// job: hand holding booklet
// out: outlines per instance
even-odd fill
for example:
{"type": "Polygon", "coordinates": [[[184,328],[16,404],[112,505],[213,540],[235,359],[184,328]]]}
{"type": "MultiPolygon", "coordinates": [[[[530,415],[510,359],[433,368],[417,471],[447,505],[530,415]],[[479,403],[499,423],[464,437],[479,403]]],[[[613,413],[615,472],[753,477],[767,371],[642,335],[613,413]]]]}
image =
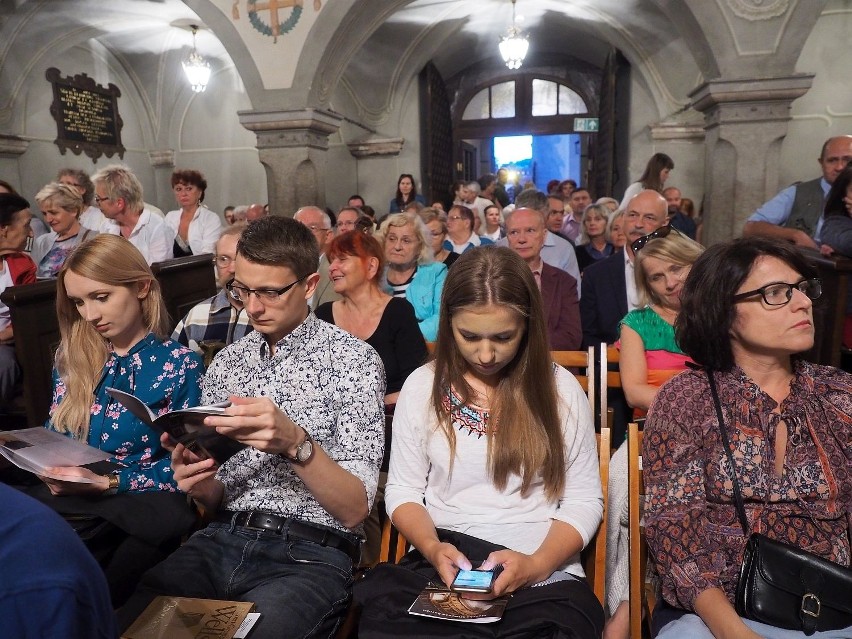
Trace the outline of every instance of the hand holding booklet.
{"type": "Polygon", "coordinates": [[[105,392],[123,405],[135,416],[154,429],[169,435],[173,441],[180,443],[197,455],[203,458],[212,458],[220,465],[236,453],[243,449],[246,445],[216,432],[214,428],[202,424],[206,416],[226,416],[225,410],[231,402],[224,402],[207,406],[202,406],[172,411],[157,417],[147,405],[136,397],[123,391],[108,387],[105,392]]]}
{"type": "Polygon", "coordinates": [[[110,460],[112,454],[95,448],[57,432],[41,427],[35,427],[26,429],[0,432],[0,455],[18,467],[36,475],[62,481],[92,484],[93,480],[87,477],[56,472],[60,468],[80,467],[88,469],[97,475],[107,475],[125,467],[121,464],[110,460]]]}

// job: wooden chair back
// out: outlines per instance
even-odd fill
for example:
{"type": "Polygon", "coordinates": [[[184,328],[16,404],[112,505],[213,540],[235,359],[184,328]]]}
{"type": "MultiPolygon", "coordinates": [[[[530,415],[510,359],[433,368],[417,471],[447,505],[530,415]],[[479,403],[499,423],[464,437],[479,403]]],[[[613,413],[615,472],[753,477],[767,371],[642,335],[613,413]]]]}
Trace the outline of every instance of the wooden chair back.
{"type": "Polygon", "coordinates": [[[601,425],[607,425],[605,420],[606,412],[606,402],[605,398],[601,411],[599,394],[603,377],[600,373],[601,370],[606,371],[605,367],[601,369],[595,359],[594,348],[590,346],[587,350],[571,351],[551,351],[551,357],[556,364],[570,370],[585,391],[592,410],[595,421],[595,431],[600,432],[601,425]]]}
{"type": "Polygon", "coordinates": [[[641,519],[642,515],[642,500],[644,493],[644,485],[642,475],[642,440],[643,434],[637,423],[631,422],[628,426],[628,498],[629,570],[629,623],[631,639],[643,639],[643,623],[648,625],[646,632],[650,631],[650,614],[652,609],[646,593],[647,548],[641,519]]]}
{"type": "Polygon", "coordinates": [[[605,581],[606,565],[608,489],[609,468],[611,453],[611,430],[605,426],[596,435],[599,459],[600,475],[602,484],[603,502],[603,515],[597,533],[583,553],[583,562],[586,578],[602,606],[606,606],[606,586],[605,581]]]}

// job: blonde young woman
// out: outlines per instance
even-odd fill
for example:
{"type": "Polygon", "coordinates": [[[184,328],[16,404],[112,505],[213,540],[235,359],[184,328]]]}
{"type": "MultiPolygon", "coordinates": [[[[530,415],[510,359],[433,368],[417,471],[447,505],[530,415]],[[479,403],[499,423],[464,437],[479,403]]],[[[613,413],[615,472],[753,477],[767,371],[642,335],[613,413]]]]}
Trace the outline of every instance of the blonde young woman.
{"type": "Polygon", "coordinates": [[[386,505],[394,524],[415,548],[397,565],[381,564],[356,586],[355,599],[364,602],[359,637],[420,636],[494,637],[494,628],[413,617],[406,610],[430,580],[450,585],[460,569],[501,570],[485,599],[513,593],[500,623],[504,636],[541,638],[555,636],[600,637],[603,621],[602,609],[584,578],[578,555],[594,534],[603,512],[591,410],[581,388],[571,374],[551,362],[540,293],[527,263],[507,247],[467,251],[448,276],[443,295],[435,360],[413,372],[403,387],[395,413],[386,505]]]}
{"type": "Polygon", "coordinates": [[[203,371],[200,359],[195,353],[163,337],[168,333],[167,316],[158,283],[140,252],[123,237],[102,234],[80,246],[66,261],[57,279],[57,309],[61,338],[55,361],[53,402],[47,427],[113,454],[126,466],[114,475],[99,475],[80,467],[60,469],[70,480],[43,479],[53,494],[100,495],[128,492],[175,491],[169,453],[160,446],[159,433],[145,425],[105,392],[109,386],[134,394],[157,413],[198,405],[200,397],[199,382],[203,371]],[[90,483],[78,483],[81,478],[90,483]]]}
{"type": "Polygon", "coordinates": [[[83,242],[96,236],[98,232],[82,226],[79,220],[84,208],[84,201],[75,188],[60,183],[52,183],[47,185],[36,194],[35,198],[47,222],[51,229],[50,233],[35,238],[31,257],[37,266],[37,277],[42,278],[55,278],[70,254],[83,242]]]}

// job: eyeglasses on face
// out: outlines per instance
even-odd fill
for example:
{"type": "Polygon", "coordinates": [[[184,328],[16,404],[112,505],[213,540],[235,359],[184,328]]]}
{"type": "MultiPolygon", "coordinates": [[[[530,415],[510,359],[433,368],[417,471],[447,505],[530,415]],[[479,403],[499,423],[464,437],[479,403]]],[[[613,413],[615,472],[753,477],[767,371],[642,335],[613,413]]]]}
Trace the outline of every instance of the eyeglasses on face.
{"type": "Polygon", "coordinates": [[[327,228],[316,225],[307,225],[307,227],[311,232],[315,232],[319,231],[328,232],[331,228],[327,228]]]}
{"type": "Polygon", "coordinates": [[[669,225],[665,225],[648,234],[637,239],[631,245],[633,252],[636,253],[642,249],[646,244],[652,240],[666,237],[672,233],[679,235],[683,235],[678,230],[669,225]]]}
{"type": "Polygon", "coordinates": [[[213,263],[219,267],[224,268],[228,267],[232,263],[236,260],[230,256],[222,255],[221,256],[217,256],[212,259],[213,263]]]}
{"type": "Polygon", "coordinates": [[[93,199],[98,205],[102,202],[111,200],[113,198],[107,197],[102,197],[95,195],[93,199]]]}
{"type": "Polygon", "coordinates": [[[785,305],[791,301],[794,289],[798,290],[812,300],[820,299],[822,292],[822,287],[821,280],[817,278],[812,279],[803,279],[793,284],[781,282],[769,284],[761,288],[735,295],[732,301],[737,302],[759,295],[768,306],[781,306],[785,305]]]}
{"type": "Polygon", "coordinates": [[[254,294],[259,301],[266,303],[270,303],[275,302],[283,295],[295,286],[307,278],[307,274],[292,283],[279,289],[252,289],[237,285],[232,280],[226,284],[226,288],[231,297],[235,300],[243,303],[247,302],[251,294],[254,294]]]}

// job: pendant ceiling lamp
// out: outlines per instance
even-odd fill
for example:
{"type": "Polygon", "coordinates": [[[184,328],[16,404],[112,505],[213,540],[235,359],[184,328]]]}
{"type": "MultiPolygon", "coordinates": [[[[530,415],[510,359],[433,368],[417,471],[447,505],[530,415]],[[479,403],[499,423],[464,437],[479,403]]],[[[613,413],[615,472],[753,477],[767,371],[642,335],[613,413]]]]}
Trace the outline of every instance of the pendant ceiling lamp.
{"type": "Polygon", "coordinates": [[[499,47],[500,52],[503,59],[509,69],[516,69],[520,68],[528,51],[529,43],[527,35],[522,33],[516,26],[515,9],[515,4],[516,0],[512,0],[512,23],[506,34],[500,38],[499,47]]]}
{"type": "Polygon", "coordinates": [[[211,72],[211,68],[208,62],[197,52],[196,45],[196,34],[198,29],[198,25],[190,25],[193,37],[193,45],[192,50],[187,58],[182,62],[182,66],[193,91],[197,93],[204,92],[210,79],[211,72]]]}

